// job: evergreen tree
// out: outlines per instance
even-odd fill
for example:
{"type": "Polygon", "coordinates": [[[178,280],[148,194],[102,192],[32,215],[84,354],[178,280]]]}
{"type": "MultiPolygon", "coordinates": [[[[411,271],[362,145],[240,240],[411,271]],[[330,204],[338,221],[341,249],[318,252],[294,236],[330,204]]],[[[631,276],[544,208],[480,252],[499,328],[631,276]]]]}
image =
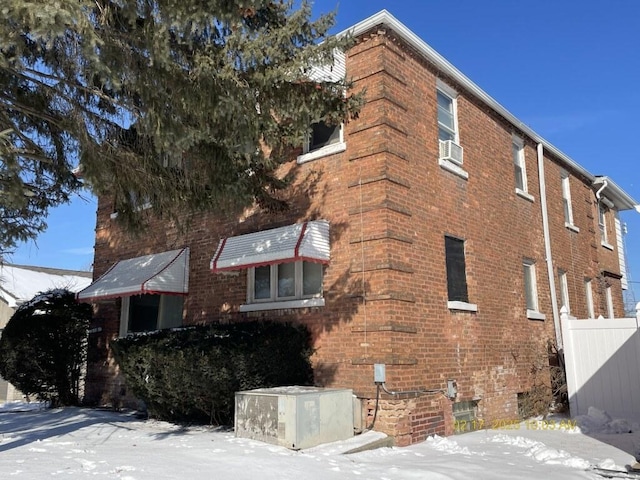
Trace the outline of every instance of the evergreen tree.
{"type": "Polygon", "coordinates": [[[67,290],[55,289],[38,295],[18,308],[7,324],[0,338],[0,375],[14,385],[26,395],[33,395],[42,400],[50,400],[53,404],[68,405],[77,405],[79,401],[80,385],[85,362],[88,327],[92,312],[91,305],[76,303],[75,294],[67,290]]]}
{"type": "Polygon", "coordinates": [[[0,252],[36,235],[46,227],[44,219],[49,208],[67,201],[81,186],[72,169],[80,163],[82,178],[96,194],[114,193],[120,220],[132,227],[139,226],[143,216],[134,214],[140,201],[152,201],[155,214],[176,219],[190,212],[256,203],[270,209],[286,208],[276,194],[287,182],[274,173],[293,148],[301,145],[311,121],[341,122],[357,114],[363,96],[349,93],[349,81],[313,81],[308,74],[314,66],[331,64],[335,49],[344,49],[350,40],[326,35],[334,20],[330,13],[311,21],[311,7],[305,0],[297,10],[291,0],[142,0],[121,2],[108,0],[3,0],[0,13],[0,218],[0,252]]]}

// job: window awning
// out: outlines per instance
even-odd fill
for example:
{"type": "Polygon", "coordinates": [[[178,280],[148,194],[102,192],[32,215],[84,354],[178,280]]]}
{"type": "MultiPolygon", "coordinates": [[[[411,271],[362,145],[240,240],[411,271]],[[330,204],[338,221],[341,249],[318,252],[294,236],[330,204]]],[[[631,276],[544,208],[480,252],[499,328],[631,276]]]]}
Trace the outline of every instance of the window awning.
{"type": "Polygon", "coordinates": [[[142,294],[163,294],[184,295],[188,293],[189,261],[189,247],[182,249],[142,256],[117,262],[99,278],[85,289],[78,292],[76,298],[80,301],[91,301],[142,294]]]}
{"type": "Polygon", "coordinates": [[[322,220],[318,220],[222,239],[211,262],[211,268],[213,272],[233,270],[301,260],[328,264],[330,257],[329,230],[329,222],[322,220]]]}

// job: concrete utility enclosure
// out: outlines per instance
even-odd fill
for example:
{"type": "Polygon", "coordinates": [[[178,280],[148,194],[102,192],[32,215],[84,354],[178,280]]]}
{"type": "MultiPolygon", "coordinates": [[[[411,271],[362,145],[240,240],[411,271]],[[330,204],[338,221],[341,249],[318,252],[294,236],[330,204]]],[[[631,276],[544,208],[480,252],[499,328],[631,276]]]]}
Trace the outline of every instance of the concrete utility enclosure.
{"type": "Polygon", "coordinates": [[[237,437],[254,439],[294,449],[304,449],[324,443],[347,439],[353,436],[353,392],[347,389],[328,389],[313,387],[291,386],[293,387],[279,387],[237,392],[235,396],[235,433],[237,437]]]}

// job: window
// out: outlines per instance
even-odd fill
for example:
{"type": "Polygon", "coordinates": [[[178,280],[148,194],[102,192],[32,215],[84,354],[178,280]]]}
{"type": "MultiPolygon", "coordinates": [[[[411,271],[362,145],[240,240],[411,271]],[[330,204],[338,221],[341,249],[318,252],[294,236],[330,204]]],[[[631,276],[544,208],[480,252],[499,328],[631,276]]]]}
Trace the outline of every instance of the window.
{"type": "Polygon", "coordinates": [[[323,264],[305,261],[292,262],[249,268],[249,284],[248,303],[277,302],[322,297],[323,264]]]}
{"type": "Polygon", "coordinates": [[[439,163],[441,167],[465,179],[468,179],[468,173],[462,168],[463,162],[463,148],[460,146],[457,117],[457,92],[447,85],[438,80],[436,93],[437,101],[437,114],[439,149],[439,163]]]}
{"type": "Polygon", "coordinates": [[[598,206],[598,221],[601,239],[601,245],[606,248],[612,250],[614,248],[608,241],[607,225],[606,218],[607,208],[601,201],[598,206]]]}
{"type": "Polygon", "coordinates": [[[323,121],[311,124],[311,131],[309,139],[308,151],[313,151],[329,145],[337,143],[341,141],[341,132],[342,128],[341,125],[328,125],[323,121]]]}
{"type": "Polygon", "coordinates": [[[177,295],[162,295],[142,294],[122,298],[122,305],[120,335],[124,336],[128,333],[132,333],[158,330],[161,329],[178,327],[182,325],[183,305],[184,297],[177,295]]]}
{"type": "Polygon", "coordinates": [[[569,175],[564,171],[561,178],[562,184],[563,208],[564,210],[565,226],[570,229],[577,232],[580,230],[574,225],[573,216],[571,199],[570,184],[570,180],[569,175]]]}
{"type": "Polygon", "coordinates": [[[588,318],[595,318],[595,313],[594,309],[593,296],[592,282],[591,279],[585,279],[584,286],[585,284],[585,291],[586,305],[588,318]]]}
{"type": "Polygon", "coordinates": [[[309,134],[308,139],[304,147],[304,153],[297,158],[298,163],[302,163],[336,153],[344,151],[346,147],[343,136],[343,125],[330,125],[322,121],[311,123],[311,130],[309,134]]]}
{"type": "Polygon", "coordinates": [[[448,302],[449,309],[467,310],[476,311],[478,306],[469,303],[466,278],[466,271],[464,245],[464,241],[453,237],[445,236],[445,253],[447,280],[448,302]]]}
{"type": "Polygon", "coordinates": [[[545,316],[539,313],[538,299],[537,294],[537,283],[536,278],[535,263],[534,261],[525,259],[523,262],[523,275],[525,295],[527,315],[527,317],[531,319],[544,320],[545,316]]]}
{"type": "Polygon", "coordinates": [[[526,171],[526,167],[524,149],[524,143],[522,139],[514,136],[512,142],[512,154],[514,167],[515,183],[515,190],[517,194],[529,200],[533,200],[533,197],[528,192],[528,185],[526,171]]]}
{"type": "Polygon", "coordinates": [[[598,209],[599,211],[598,219],[599,227],[601,235],[601,241],[607,244],[607,239],[606,216],[606,210],[604,205],[601,202],[598,209]]]}
{"type": "Polygon", "coordinates": [[[438,137],[440,141],[445,141],[450,140],[458,144],[457,122],[455,104],[455,96],[445,93],[440,87],[437,91],[438,119],[438,137]]]}
{"type": "Polygon", "coordinates": [[[614,311],[613,302],[612,291],[611,286],[607,286],[605,289],[606,304],[607,310],[607,314],[608,318],[612,319],[615,318],[614,311]]]}
{"type": "Polygon", "coordinates": [[[570,313],[569,293],[567,275],[566,271],[559,269],[558,272],[559,285],[560,289],[560,293],[561,307],[563,306],[567,308],[567,313],[570,313]]]}

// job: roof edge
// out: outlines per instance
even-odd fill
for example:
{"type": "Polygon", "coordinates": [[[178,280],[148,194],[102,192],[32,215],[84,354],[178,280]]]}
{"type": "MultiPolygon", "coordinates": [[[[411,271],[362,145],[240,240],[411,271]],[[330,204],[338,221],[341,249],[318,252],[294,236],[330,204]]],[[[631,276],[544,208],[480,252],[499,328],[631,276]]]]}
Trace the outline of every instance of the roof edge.
{"type": "Polygon", "coordinates": [[[594,186],[604,186],[603,195],[610,199],[618,210],[630,210],[634,209],[640,213],[640,204],[615,183],[609,176],[597,176],[596,177],[593,183],[594,186]]]}
{"type": "Polygon", "coordinates": [[[579,164],[542,137],[512,114],[498,102],[489,95],[418,36],[386,10],[384,9],[338,34],[339,36],[350,34],[355,37],[364,33],[381,24],[387,25],[406,42],[445,73],[450,76],[477,98],[501,115],[514,126],[530,137],[533,141],[542,144],[544,148],[557,157],[567,166],[583,175],[592,183],[596,177],[579,164]]]}

